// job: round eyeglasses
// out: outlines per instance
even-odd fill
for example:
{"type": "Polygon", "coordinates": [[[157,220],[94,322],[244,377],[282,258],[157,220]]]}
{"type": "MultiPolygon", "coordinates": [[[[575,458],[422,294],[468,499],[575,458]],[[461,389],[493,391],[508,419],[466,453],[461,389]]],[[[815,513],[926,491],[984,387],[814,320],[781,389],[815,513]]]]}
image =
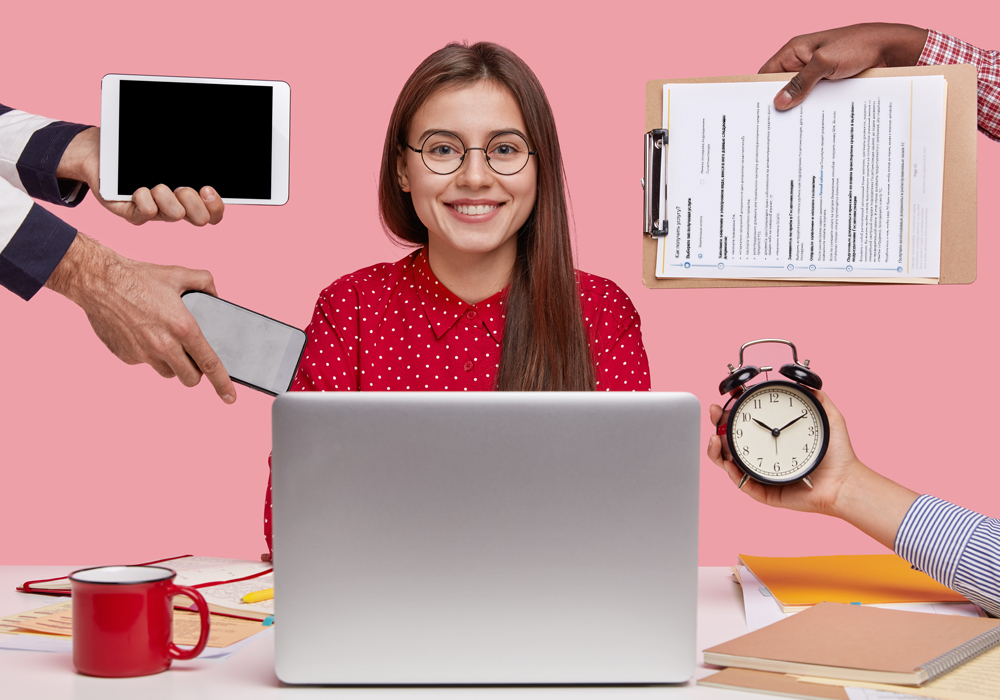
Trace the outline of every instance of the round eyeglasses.
{"type": "Polygon", "coordinates": [[[408,148],[421,156],[422,161],[427,168],[437,174],[445,175],[453,173],[461,167],[469,150],[483,150],[488,165],[495,172],[502,175],[513,175],[524,169],[531,155],[537,155],[537,151],[531,151],[523,137],[515,132],[501,132],[492,137],[485,148],[473,147],[467,148],[456,134],[445,131],[431,133],[423,142],[420,149],[404,144],[408,148]]]}

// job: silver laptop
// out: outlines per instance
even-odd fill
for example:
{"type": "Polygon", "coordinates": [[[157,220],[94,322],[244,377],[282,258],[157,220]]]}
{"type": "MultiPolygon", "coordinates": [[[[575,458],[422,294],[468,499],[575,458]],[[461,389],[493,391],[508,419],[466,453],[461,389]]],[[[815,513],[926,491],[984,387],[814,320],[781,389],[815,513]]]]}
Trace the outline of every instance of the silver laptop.
{"type": "Polygon", "coordinates": [[[273,526],[276,585],[276,673],[283,682],[295,684],[594,684],[683,682],[693,675],[695,660],[700,409],[695,396],[679,393],[379,393],[288,393],[276,399],[273,410],[273,526]]]}

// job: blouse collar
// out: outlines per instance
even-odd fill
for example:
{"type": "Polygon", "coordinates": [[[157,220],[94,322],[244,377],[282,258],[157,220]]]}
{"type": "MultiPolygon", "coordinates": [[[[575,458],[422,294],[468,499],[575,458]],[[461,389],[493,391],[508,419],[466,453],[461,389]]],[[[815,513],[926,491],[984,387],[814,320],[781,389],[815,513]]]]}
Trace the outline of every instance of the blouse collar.
{"type": "Polygon", "coordinates": [[[437,338],[441,338],[459,322],[471,325],[483,324],[498,343],[502,342],[505,316],[505,307],[509,286],[492,296],[476,304],[468,304],[452,292],[436,278],[427,260],[426,247],[416,253],[413,266],[413,272],[416,289],[425,314],[437,338]]]}

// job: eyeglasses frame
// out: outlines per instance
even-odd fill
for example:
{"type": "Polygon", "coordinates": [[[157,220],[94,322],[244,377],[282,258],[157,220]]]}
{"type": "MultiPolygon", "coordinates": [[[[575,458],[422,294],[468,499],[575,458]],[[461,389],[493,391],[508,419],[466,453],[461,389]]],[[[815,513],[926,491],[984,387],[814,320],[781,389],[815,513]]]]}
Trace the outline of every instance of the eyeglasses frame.
{"type": "MultiPolygon", "coordinates": [[[[520,168],[512,173],[503,173],[497,170],[492,164],[486,147],[467,147],[459,135],[446,130],[440,130],[429,134],[421,144],[421,148],[417,149],[405,142],[402,145],[421,156],[421,161],[430,172],[440,175],[450,175],[456,172],[461,168],[468,153],[473,150],[483,151],[487,164],[492,171],[501,176],[511,176],[520,173],[530,161],[530,155],[538,156],[538,151],[527,150],[528,157],[520,168]],[[458,166],[453,170],[446,173],[440,173],[432,169],[424,159],[423,154],[425,144],[432,137],[440,133],[448,134],[455,137],[462,144],[463,150],[458,166]]],[[[493,140],[506,134],[512,134],[524,139],[523,135],[517,132],[509,131],[502,131],[491,137],[487,144],[488,147],[493,140]]]]}

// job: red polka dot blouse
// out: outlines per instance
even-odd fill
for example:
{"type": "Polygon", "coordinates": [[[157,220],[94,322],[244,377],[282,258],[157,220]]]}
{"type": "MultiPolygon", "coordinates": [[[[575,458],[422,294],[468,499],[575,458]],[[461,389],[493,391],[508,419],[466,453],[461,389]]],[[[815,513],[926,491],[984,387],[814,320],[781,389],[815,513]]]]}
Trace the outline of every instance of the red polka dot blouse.
{"type": "MultiPolygon", "coordinates": [[[[422,248],[396,263],[377,264],[341,278],[321,292],[307,334],[307,344],[291,391],[449,391],[492,390],[496,376],[503,337],[505,290],[476,304],[469,304],[457,297],[435,278],[422,248]]],[[[595,365],[596,389],[606,391],[649,391],[650,385],[648,362],[641,339],[639,316],[627,295],[611,281],[578,270],[577,279],[583,317],[595,365]]],[[[265,506],[265,537],[271,550],[271,502],[269,482],[265,506]]]]}

